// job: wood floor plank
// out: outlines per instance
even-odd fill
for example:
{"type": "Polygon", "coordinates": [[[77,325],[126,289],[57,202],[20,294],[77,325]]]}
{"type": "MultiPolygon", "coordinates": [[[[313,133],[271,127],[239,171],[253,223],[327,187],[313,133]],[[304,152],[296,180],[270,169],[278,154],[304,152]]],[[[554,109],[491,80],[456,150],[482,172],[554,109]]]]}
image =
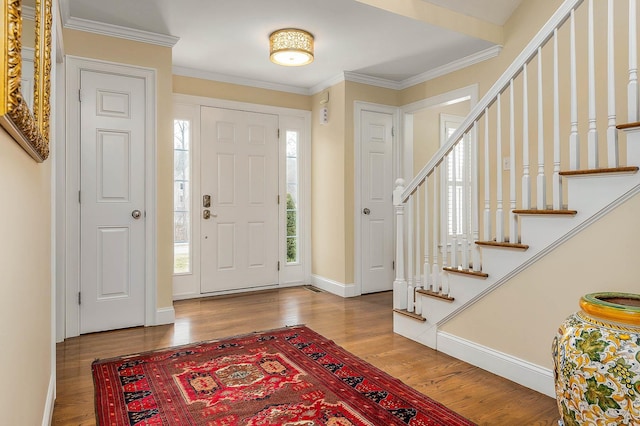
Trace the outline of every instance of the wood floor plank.
{"type": "Polygon", "coordinates": [[[480,425],[500,426],[527,425],[557,425],[558,415],[555,400],[412,341],[393,333],[392,316],[392,294],[387,292],[346,299],[323,292],[315,292],[302,287],[222,297],[197,299],[175,302],[176,322],[172,325],[128,329],[91,334],[69,339],[57,345],[57,394],[52,425],[95,426],[92,380],[90,366],[93,359],[102,359],[206,340],[299,324],[304,324],[363,359],[480,425]]]}

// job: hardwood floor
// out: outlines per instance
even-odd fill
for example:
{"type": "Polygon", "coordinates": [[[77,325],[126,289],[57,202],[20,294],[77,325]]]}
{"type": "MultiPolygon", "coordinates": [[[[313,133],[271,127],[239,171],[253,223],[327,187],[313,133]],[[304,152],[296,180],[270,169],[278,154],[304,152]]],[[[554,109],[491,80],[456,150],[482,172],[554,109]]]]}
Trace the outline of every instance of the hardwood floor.
{"type": "Polygon", "coordinates": [[[558,415],[555,400],[392,333],[392,294],[387,292],[346,299],[304,287],[286,289],[232,296],[216,297],[175,302],[176,321],[173,325],[127,329],[86,335],[69,339],[57,345],[57,394],[52,425],[95,425],[93,397],[93,384],[90,369],[91,362],[97,358],[107,358],[193,342],[298,324],[304,324],[358,356],[480,425],[557,425],[558,415]]]}

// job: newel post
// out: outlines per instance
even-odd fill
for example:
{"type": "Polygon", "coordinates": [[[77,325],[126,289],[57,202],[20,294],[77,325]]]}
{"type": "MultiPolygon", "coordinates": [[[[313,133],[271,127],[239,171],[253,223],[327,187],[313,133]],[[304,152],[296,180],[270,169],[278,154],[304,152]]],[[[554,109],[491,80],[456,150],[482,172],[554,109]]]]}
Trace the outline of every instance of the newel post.
{"type": "Polygon", "coordinates": [[[395,208],[396,222],[396,248],[395,279],[393,285],[393,305],[394,309],[407,309],[407,283],[405,279],[404,260],[404,205],[402,201],[402,194],[404,190],[405,181],[400,178],[395,181],[395,188],[393,192],[393,203],[395,208]]]}

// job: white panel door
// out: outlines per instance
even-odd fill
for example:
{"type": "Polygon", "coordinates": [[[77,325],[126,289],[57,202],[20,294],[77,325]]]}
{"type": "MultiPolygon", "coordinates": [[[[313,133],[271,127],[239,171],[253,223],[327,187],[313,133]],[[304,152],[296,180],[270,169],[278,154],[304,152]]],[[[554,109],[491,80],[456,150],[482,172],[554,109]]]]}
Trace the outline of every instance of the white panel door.
{"type": "Polygon", "coordinates": [[[201,203],[201,293],[207,293],[243,289],[278,284],[278,117],[274,115],[238,111],[209,107],[201,107],[201,202],[206,194],[210,197],[210,207],[206,207],[201,203]],[[211,216],[205,216],[207,210],[211,216]]]}
{"type": "Polygon", "coordinates": [[[145,318],[145,255],[144,194],[145,116],[145,84],[144,79],[83,70],[81,74],[81,203],[81,277],[80,332],[85,333],[142,325],[145,318]]]}
{"type": "Polygon", "coordinates": [[[361,272],[362,294],[367,293],[391,290],[394,278],[393,263],[394,256],[393,243],[393,219],[392,192],[393,188],[392,167],[392,130],[393,120],[390,114],[362,110],[361,121],[361,239],[361,272]]]}

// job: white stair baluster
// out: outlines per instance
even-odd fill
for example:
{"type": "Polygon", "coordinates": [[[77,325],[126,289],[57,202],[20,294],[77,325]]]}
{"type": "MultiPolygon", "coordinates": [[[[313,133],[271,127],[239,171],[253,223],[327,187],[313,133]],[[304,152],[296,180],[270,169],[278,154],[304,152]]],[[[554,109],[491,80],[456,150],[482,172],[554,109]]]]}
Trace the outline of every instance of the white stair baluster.
{"type": "Polygon", "coordinates": [[[471,168],[471,175],[472,191],[471,195],[472,239],[472,255],[473,271],[481,271],[480,248],[476,243],[479,239],[479,199],[478,146],[478,137],[477,132],[478,123],[475,121],[472,129],[471,146],[471,154],[470,158],[471,168]]]}
{"type": "Polygon", "coordinates": [[[429,176],[426,176],[424,183],[424,249],[423,270],[424,275],[423,284],[425,290],[430,290],[432,286],[433,278],[431,274],[430,261],[430,253],[429,246],[430,242],[429,235],[429,228],[430,224],[429,217],[429,176]]]}
{"type": "Polygon", "coordinates": [[[638,110],[638,86],[637,63],[637,9],[636,0],[629,0],[629,47],[628,51],[629,71],[629,79],[627,91],[628,95],[628,122],[632,123],[639,121],[638,110]]]}
{"type": "MultiPolygon", "coordinates": [[[[418,187],[414,195],[415,197],[415,251],[416,249],[415,258],[414,291],[416,291],[420,289],[422,285],[421,278],[421,266],[422,262],[421,255],[421,228],[420,221],[421,223],[420,206],[420,187],[418,187]]],[[[417,292],[414,297],[415,303],[415,314],[421,314],[421,305],[420,303],[421,299],[417,292]]]]}
{"type": "Polygon", "coordinates": [[[545,161],[544,156],[544,119],[543,96],[542,60],[542,51],[541,47],[538,47],[537,60],[538,58],[538,166],[536,186],[537,198],[537,209],[546,209],[546,183],[544,165],[545,161]]]}
{"type": "MultiPolygon", "coordinates": [[[[442,268],[447,267],[449,263],[448,260],[448,248],[449,244],[448,231],[448,192],[447,188],[448,174],[447,158],[446,155],[441,164],[440,191],[440,224],[441,258],[442,268]]],[[[440,270],[441,294],[448,295],[449,291],[448,275],[444,270],[440,270]]]]}
{"type": "Polygon", "coordinates": [[[523,125],[522,138],[523,165],[522,188],[522,209],[531,209],[531,188],[530,175],[529,152],[529,120],[528,79],[527,64],[525,63],[523,67],[523,117],[522,121],[523,125]]]}
{"type": "Polygon", "coordinates": [[[562,179],[560,175],[560,157],[561,153],[560,148],[560,121],[559,86],[559,70],[558,47],[558,31],[556,27],[554,31],[553,42],[553,87],[554,91],[553,98],[553,144],[554,148],[553,155],[552,195],[553,199],[553,210],[560,210],[562,207],[562,198],[563,194],[562,183],[562,179]]]}
{"type": "Polygon", "coordinates": [[[575,10],[572,10],[570,20],[570,123],[570,135],[569,144],[570,157],[569,170],[578,170],[580,167],[580,140],[578,130],[578,111],[577,88],[576,44],[575,27],[575,10]]]}
{"type": "Polygon", "coordinates": [[[608,15],[607,24],[607,52],[608,110],[607,143],[608,151],[608,167],[613,168],[618,167],[619,163],[618,134],[616,127],[616,109],[615,104],[616,100],[615,91],[615,81],[614,28],[614,4],[613,0],[608,0],[608,6],[607,11],[608,15]]]}
{"type": "Polygon", "coordinates": [[[468,226],[470,214],[469,213],[470,206],[469,199],[469,172],[468,168],[469,164],[469,134],[465,133],[460,143],[462,144],[461,152],[462,157],[460,160],[462,188],[460,207],[462,215],[461,227],[460,231],[461,237],[461,262],[462,268],[466,270],[469,269],[469,226],[468,226]]]}
{"type": "Polygon", "coordinates": [[[489,111],[487,107],[484,112],[484,187],[484,240],[488,241],[492,239],[491,220],[491,208],[490,199],[491,195],[490,172],[490,166],[489,147],[490,143],[489,136],[489,111]]]}
{"type": "Polygon", "coordinates": [[[504,242],[504,223],[503,200],[503,179],[502,146],[502,121],[501,98],[501,94],[498,94],[496,104],[496,124],[496,170],[497,168],[496,179],[497,205],[496,212],[496,242],[504,242]]]}
{"type": "Polygon", "coordinates": [[[448,218],[451,222],[450,237],[451,235],[451,267],[455,268],[459,268],[458,255],[458,232],[459,198],[457,192],[459,167],[457,163],[458,155],[458,151],[461,141],[458,141],[449,154],[449,160],[450,168],[448,171],[449,180],[447,189],[449,192],[451,199],[449,214],[448,218]]]}
{"type": "Polygon", "coordinates": [[[508,212],[509,230],[509,241],[513,243],[519,241],[518,234],[517,216],[513,212],[516,208],[516,170],[515,153],[516,149],[515,140],[515,107],[514,84],[514,80],[510,79],[510,84],[509,133],[509,163],[510,161],[509,174],[510,202],[510,211],[508,212]]]}
{"type": "Polygon", "coordinates": [[[433,276],[431,290],[435,292],[440,292],[441,272],[442,265],[439,261],[438,256],[439,245],[441,244],[439,228],[440,221],[439,216],[440,212],[439,197],[440,192],[439,179],[442,175],[440,171],[440,166],[435,169],[432,175],[433,177],[433,216],[432,233],[433,253],[432,274],[433,276]]]}
{"type": "Polygon", "coordinates": [[[404,273],[404,212],[405,206],[402,202],[402,194],[404,190],[404,179],[397,179],[395,183],[395,188],[393,192],[393,203],[395,207],[396,221],[396,230],[395,279],[393,285],[393,305],[394,309],[406,309],[407,305],[407,284],[404,273]]]}
{"type": "Polygon", "coordinates": [[[598,138],[596,120],[596,103],[595,80],[595,62],[594,39],[594,23],[593,0],[589,0],[588,5],[588,121],[589,119],[587,144],[588,156],[588,169],[594,169],[598,168],[598,138]]]}
{"type": "Polygon", "coordinates": [[[413,267],[414,257],[414,240],[415,236],[414,231],[414,194],[411,194],[406,204],[407,206],[407,290],[407,312],[414,312],[414,286],[413,275],[414,271],[413,267]]]}

